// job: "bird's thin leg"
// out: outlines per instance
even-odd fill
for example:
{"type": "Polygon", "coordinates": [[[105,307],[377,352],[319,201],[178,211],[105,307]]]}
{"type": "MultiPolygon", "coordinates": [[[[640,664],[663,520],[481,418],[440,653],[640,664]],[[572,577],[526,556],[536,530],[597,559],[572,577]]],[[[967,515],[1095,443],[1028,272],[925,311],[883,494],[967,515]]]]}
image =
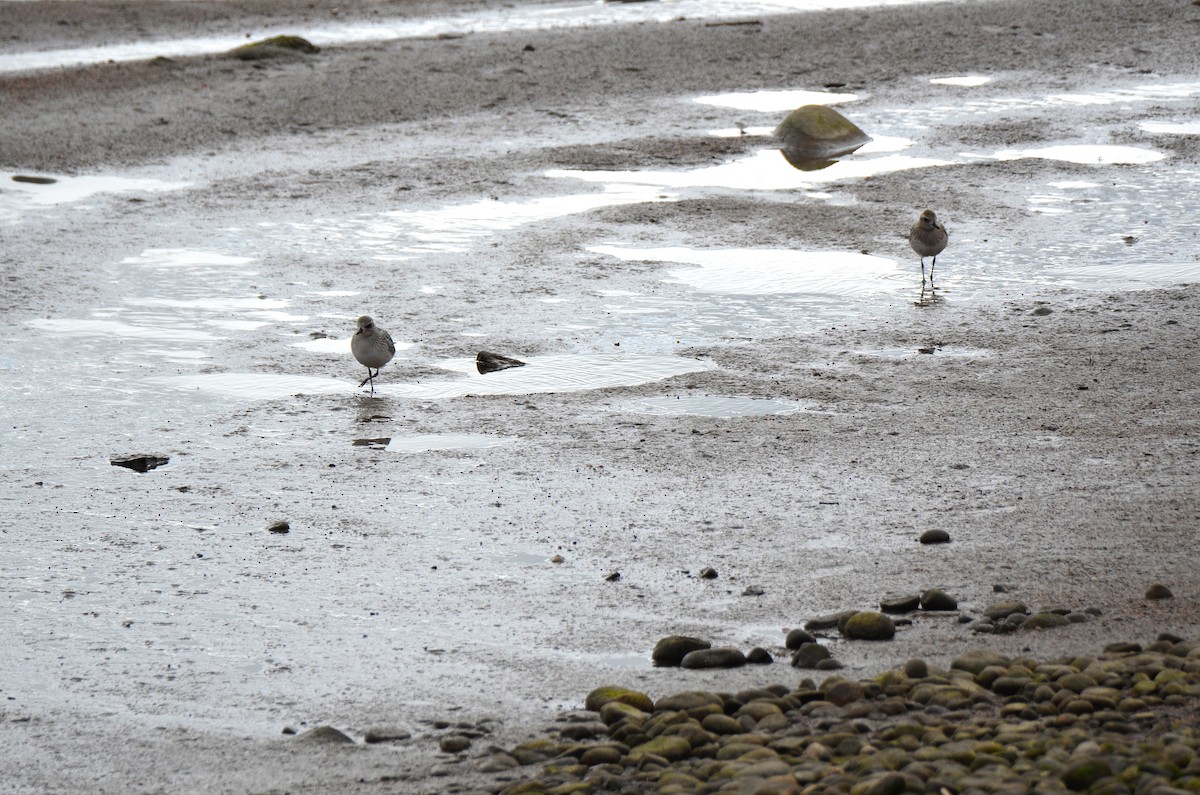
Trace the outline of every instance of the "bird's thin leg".
{"type": "Polygon", "coordinates": [[[926,282],[925,276],[924,259],[925,258],[921,257],[922,279],[923,288],[926,282]]]}
{"type": "Polygon", "coordinates": [[[936,254],[933,258],[930,270],[930,284],[932,287],[933,281],[933,273],[936,266],[936,254]]]}
{"type": "Polygon", "coordinates": [[[361,386],[366,385],[368,381],[372,379],[371,368],[368,367],[368,378],[363,379],[359,384],[358,387],[361,388],[361,386]]]}

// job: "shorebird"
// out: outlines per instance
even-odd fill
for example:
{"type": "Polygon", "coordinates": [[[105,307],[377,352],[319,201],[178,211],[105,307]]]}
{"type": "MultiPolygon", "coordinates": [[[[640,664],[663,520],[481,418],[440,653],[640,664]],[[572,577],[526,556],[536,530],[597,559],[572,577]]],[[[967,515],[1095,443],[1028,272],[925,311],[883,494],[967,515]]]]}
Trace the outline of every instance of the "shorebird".
{"type": "Polygon", "coordinates": [[[379,369],[393,358],[395,351],[395,345],[389,333],[377,326],[371,317],[365,315],[358,318],[356,331],[351,339],[351,350],[356,360],[368,368],[368,377],[359,383],[359,387],[370,382],[371,386],[371,395],[374,396],[373,379],[379,375],[379,369]],[[375,373],[370,371],[375,367],[375,373]]]}
{"type": "Polygon", "coordinates": [[[933,272],[936,265],[936,256],[945,249],[948,239],[948,234],[944,226],[938,221],[935,213],[930,210],[924,210],[909,231],[909,242],[912,249],[921,257],[922,277],[922,285],[925,285],[924,258],[932,255],[933,261],[930,268],[929,283],[933,285],[933,272]]]}

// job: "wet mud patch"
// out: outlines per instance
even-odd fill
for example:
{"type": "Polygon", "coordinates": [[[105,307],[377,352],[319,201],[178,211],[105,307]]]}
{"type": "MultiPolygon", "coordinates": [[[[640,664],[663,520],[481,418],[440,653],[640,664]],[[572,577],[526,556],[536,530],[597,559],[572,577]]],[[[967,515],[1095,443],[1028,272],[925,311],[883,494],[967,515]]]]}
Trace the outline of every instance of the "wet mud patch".
{"type": "Polygon", "coordinates": [[[763,143],[752,136],[738,137],[699,136],[692,138],[641,138],[629,141],[550,148],[545,153],[549,163],[564,168],[595,170],[630,170],[653,167],[669,167],[678,168],[703,165],[743,154],[763,143]]]}
{"type": "Polygon", "coordinates": [[[800,403],[774,398],[760,398],[710,395],[706,396],[677,396],[643,397],[619,403],[610,408],[614,411],[661,416],[694,416],[724,419],[746,417],[755,417],[790,414],[804,409],[800,403]]]}

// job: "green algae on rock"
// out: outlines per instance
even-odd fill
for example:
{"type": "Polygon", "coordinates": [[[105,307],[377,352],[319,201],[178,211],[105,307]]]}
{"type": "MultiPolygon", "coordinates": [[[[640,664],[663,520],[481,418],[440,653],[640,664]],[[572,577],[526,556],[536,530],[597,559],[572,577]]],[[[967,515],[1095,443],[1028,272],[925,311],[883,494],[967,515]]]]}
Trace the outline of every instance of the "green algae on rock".
{"type": "Polygon", "coordinates": [[[842,633],[846,638],[865,640],[891,640],[895,635],[895,624],[892,619],[880,612],[874,611],[861,611],[849,618],[842,629],[842,633]]]}
{"type": "Polygon", "coordinates": [[[602,686],[591,691],[585,701],[586,709],[593,711],[598,711],[606,704],[614,701],[626,704],[643,712],[653,712],[653,703],[649,697],[643,693],[619,686],[602,686]]]}
{"type": "Polygon", "coordinates": [[[245,61],[313,54],[320,52],[320,48],[302,37],[293,35],[279,35],[265,39],[245,44],[228,51],[227,55],[245,61]]]}
{"type": "Polygon", "coordinates": [[[777,684],[730,693],[691,691],[659,698],[651,714],[632,718],[622,716],[595,745],[523,744],[511,752],[516,759],[536,759],[546,765],[539,777],[510,783],[502,794],[617,791],[671,793],[712,792],[862,793],[925,792],[1179,792],[1200,790],[1200,733],[1192,717],[1200,687],[1200,642],[1163,639],[1144,652],[1139,644],[1118,644],[1122,650],[1041,661],[978,649],[961,654],[946,672],[916,661],[859,682],[832,676],[818,687],[806,679],[792,690],[777,684]]]}
{"type": "Polygon", "coordinates": [[[833,159],[853,152],[872,139],[852,122],[837,111],[829,107],[815,104],[800,107],[790,113],[775,129],[774,134],[781,144],[781,150],[788,162],[796,168],[805,171],[823,168],[831,164],[833,159]]]}

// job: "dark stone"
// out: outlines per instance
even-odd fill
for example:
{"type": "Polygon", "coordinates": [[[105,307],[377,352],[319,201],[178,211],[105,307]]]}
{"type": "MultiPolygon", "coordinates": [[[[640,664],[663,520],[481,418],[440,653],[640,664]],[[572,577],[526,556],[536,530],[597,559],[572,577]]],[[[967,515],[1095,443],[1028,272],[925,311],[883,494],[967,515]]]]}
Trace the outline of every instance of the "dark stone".
{"type": "Polygon", "coordinates": [[[741,595],[744,596],[761,596],[766,593],[765,589],[760,586],[751,585],[745,588],[741,595]]]}
{"type": "Polygon", "coordinates": [[[58,180],[54,178],[48,177],[28,175],[13,175],[11,178],[13,182],[44,185],[55,184],[58,180]]]}
{"type": "Polygon", "coordinates": [[[787,633],[785,641],[785,647],[790,650],[796,650],[804,643],[811,643],[816,641],[815,637],[804,629],[796,628],[787,633]]]}
{"type": "Polygon", "coordinates": [[[652,660],[655,666],[679,666],[686,655],[695,651],[711,648],[711,643],[697,638],[685,636],[667,636],[658,641],[652,652],[652,660]]]}
{"type": "Polygon", "coordinates": [[[1041,629],[1054,628],[1064,626],[1070,623],[1066,617],[1055,613],[1043,612],[1031,616],[1021,623],[1021,629],[1041,629]]]}
{"type": "Polygon", "coordinates": [[[476,356],[476,368],[480,374],[485,374],[511,368],[525,366],[524,362],[517,359],[486,351],[479,351],[476,356]]]}
{"type": "Polygon", "coordinates": [[[1100,779],[1112,776],[1113,772],[1109,763],[1101,758],[1095,758],[1076,763],[1069,766],[1061,775],[1063,783],[1072,791],[1080,791],[1087,790],[1100,779]]]}
{"type": "Polygon", "coordinates": [[[461,734],[451,734],[442,738],[439,743],[439,748],[442,752],[449,753],[459,753],[465,751],[471,747],[471,739],[461,734]]]}
{"type": "Polygon", "coordinates": [[[919,538],[920,544],[942,544],[951,542],[950,536],[947,531],[939,529],[933,529],[923,532],[919,538]]]}
{"type": "Polygon", "coordinates": [[[114,466],[118,466],[131,469],[135,471],[143,473],[165,465],[169,462],[169,458],[164,456],[146,455],[139,455],[121,458],[110,458],[110,464],[114,466]]]}
{"type": "Polygon", "coordinates": [[[995,603],[987,607],[984,612],[987,617],[994,621],[1002,620],[1013,614],[1029,614],[1029,609],[1023,602],[1015,601],[1003,602],[995,603]]]}
{"type": "Polygon", "coordinates": [[[918,658],[911,658],[903,664],[902,669],[905,675],[910,678],[919,679],[927,677],[929,673],[927,664],[925,660],[918,658]]]}
{"type": "Polygon", "coordinates": [[[615,582],[621,580],[621,575],[619,571],[612,571],[603,578],[609,582],[615,582]]]}
{"type": "Polygon", "coordinates": [[[821,616],[811,619],[805,623],[804,630],[815,631],[827,629],[832,629],[838,627],[839,623],[847,619],[858,611],[854,610],[850,610],[821,616]]]}
{"type": "Polygon", "coordinates": [[[1155,583],[1149,587],[1145,593],[1145,598],[1149,600],[1157,600],[1173,598],[1173,593],[1168,587],[1160,583],[1155,583]]]}
{"type": "Polygon", "coordinates": [[[752,664],[757,664],[761,665],[773,663],[773,657],[769,652],[761,647],[755,647],[746,654],[746,662],[752,664]]]}
{"type": "Polygon", "coordinates": [[[285,520],[281,520],[268,525],[266,529],[271,533],[282,534],[287,534],[290,530],[290,524],[285,520]]]}
{"type": "Polygon", "coordinates": [[[364,736],[364,742],[368,744],[375,744],[387,742],[394,742],[407,740],[411,738],[411,733],[403,729],[382,727],[368,730],[364,736]]]}
{"type": "Polygon", "coordinates": [[[718,575],[717,571],[710,567],[705,567],[700,571],[698,576],[703,579],[716,579],[718,575]]]}
{"type": "Polygon", "coordinates": [[[910,596],[898,597],[886,600],[880,602],[880,608],[884,613],[895,614],[911,612],[917,610],[920,606],[920,595],[912,595],[910,596]]]}
{"type": "Polygon", "coordinates": [[[559,732],[561,737],[572,740],[586,740],[607,735],[607,727],[604,723],[593,721],[584,721],[566,724],[559,732]]]}
{"type": "Polygon", "coordinates": [[[920,601],[920,605],[923,610],[932,611],[953,611],[957,609],[957,601],[942,589],[935,588],[928,590],[921,594],[920,601]]]}
{"type": "Polygon", "coordinates": [[[792,655],[792,666],[799,668],[804,668],[808,669],[815,668],[820,661],[831,657],[831,652],[824,646],[818,643],[803,643],[792,655]]]}
{"type": "Polygon", "coordinates": [[[746,664],[746,656],[739,650],[732,647],[718,647],[717,648],[694,650],[683,657],[680,664],[684,669],[729,668],[740,667],[746,664]]]}

